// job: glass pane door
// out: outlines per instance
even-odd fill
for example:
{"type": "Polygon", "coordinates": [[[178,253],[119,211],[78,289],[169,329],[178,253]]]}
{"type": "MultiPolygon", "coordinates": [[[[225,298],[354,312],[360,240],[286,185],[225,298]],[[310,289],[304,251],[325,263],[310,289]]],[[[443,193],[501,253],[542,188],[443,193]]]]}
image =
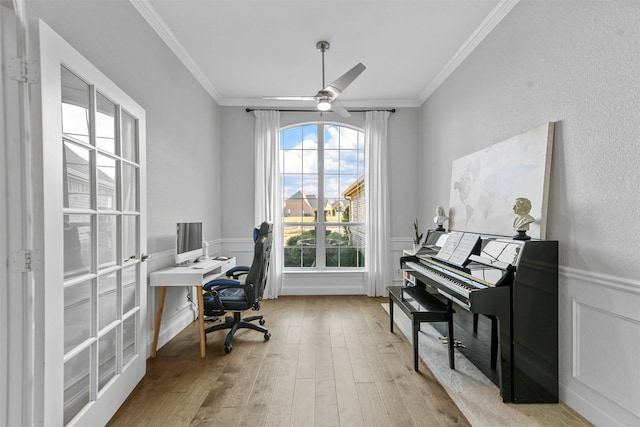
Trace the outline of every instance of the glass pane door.
{"type": "Polygon", "coordinates": [[[141,316],[140,226],[141,216],[139,199],[141,166],[139,148],[139,120],[89,80],[80,77],[70,68],[61,65],[61,134],[63,198],[64,268],[64,392],[64,424],[80,422],[89,405],[103,398],[104,391],[126,374],[135,359],[145,360],[144,347],[139,335],[141,316]]]}

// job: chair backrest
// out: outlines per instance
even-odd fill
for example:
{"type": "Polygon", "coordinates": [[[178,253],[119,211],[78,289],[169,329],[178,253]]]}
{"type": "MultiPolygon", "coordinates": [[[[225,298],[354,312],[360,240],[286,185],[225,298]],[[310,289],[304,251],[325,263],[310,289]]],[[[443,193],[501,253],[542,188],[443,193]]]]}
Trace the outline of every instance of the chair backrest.
{"type": "Polygon", "coordinates": [[[253,285],[253,292],[248,292],[247,296],[250,302],[256,303],[262,299],[268,275],[272,242],[272,224],[264,222],[260,225],[254,248],[254,256],[251,267],[244,283],[253,285]]]}

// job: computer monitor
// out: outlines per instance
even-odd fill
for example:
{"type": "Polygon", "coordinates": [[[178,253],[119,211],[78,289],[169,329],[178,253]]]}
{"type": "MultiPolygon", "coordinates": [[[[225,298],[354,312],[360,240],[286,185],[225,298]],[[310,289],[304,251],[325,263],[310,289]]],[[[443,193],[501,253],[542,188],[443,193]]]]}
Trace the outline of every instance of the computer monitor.
{"type": "Polygon", "coordinates": [[[190,262],[195,260],[203,255],[202,234],[202,222],[183,222],[181,223],[177,223],[176,230],[176,247],[175,260],[176,264],[181,264],[190,262]]]}

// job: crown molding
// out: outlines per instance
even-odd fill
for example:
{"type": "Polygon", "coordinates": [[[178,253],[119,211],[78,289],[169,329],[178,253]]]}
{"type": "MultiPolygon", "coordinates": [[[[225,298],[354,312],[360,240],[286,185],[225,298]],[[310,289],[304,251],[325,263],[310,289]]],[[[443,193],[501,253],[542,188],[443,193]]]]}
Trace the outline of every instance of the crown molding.
{"type": "Polygon", "coordinates": [[[211,97],[220,105],[222,99],[220,95],[206,76],[198,66],[163,20],[158,14],[148,0],[129,0],[134,7],[155,31],[202,86],[211,97]]]}
{"type": "Polygon", "coordinates": [[[502,0],[490,13],[463,44],[459,49],[422,93],[418,99],[418,103],[422,105],[466,58],[518,3],[520,0],[502,0]]]}

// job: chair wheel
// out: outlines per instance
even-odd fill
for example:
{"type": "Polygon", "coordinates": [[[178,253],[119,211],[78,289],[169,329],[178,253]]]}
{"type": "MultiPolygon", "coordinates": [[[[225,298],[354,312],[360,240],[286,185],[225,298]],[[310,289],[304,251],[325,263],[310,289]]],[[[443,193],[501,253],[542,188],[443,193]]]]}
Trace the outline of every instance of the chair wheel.
{"type": "Polygon", "coordinates": [[[225,353],[228,354],[232,351],[232,347],[229,343],[228,345],[225,345],[224,348],[225,353]]]}
{"type": "Polygon", "coordinates": [[[266,323],[264,319],[260,319],[259,322],[260,325],[264,325],[266,323]]]}
{"type": "Polygon", "coordinates": [[[267,340],[269,340],[271,338],[271,334],[268,332],[267,331],[264,335],[264,339],[267,340]]]}

